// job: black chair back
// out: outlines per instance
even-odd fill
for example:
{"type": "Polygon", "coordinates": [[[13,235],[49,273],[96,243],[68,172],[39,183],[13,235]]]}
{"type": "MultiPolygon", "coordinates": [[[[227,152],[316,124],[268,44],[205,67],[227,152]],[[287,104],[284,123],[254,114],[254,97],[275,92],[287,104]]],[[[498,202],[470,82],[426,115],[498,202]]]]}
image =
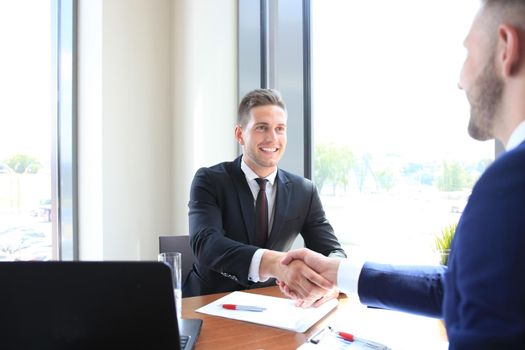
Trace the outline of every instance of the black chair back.
{"type": "Polygon", "coordinates": [[[189,235],[173,235],[169,236],[159,236],[159,253],[172,252],[179,252],[182,254],[181,259],[182,261],[181,278],[183,285],[186,280],[186,278],[190,271],[192,270],[193,264],[196,260],[195,258],[189,242],[189,235]]]}

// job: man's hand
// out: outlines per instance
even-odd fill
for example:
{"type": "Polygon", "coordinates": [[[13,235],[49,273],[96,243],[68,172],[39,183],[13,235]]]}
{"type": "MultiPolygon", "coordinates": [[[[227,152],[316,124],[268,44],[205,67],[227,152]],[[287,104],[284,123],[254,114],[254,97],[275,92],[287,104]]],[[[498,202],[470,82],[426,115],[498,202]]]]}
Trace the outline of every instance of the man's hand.
{"type": "Polygon", "coordinates": [[[300,260],[318,273],[332,283],[334,287],[330,288],[320,299],[314,300],[310,298],[305,299],[300,297],[300,294],[295,291],[294,287],[281,280],[277,281],[282,292],[287,296],[294,299],[298,299],[296,305],[300,306],[307,307],[313,304],[316,307],[333,298],[337,297],[339,293],[339,289],[335,286],[337,282],[337,273],[340,262],[340,259],[336,258],[329,258],[305,248],[293,250],[285,254],[283,259],[281,260],[281,264],[286,265],[292,264],[300,260]]]}
{"type": "Polygon", "coordinates": [[[292,299],[295,299],[296,301],[295,305],[301,307],[306,308],[312,306],[317,307],[321,305],[330,300],[338,297],[340,292],[338,288],[336,287],[326,290],[325,294],[318,299],[302,299],[298,298],[296,294],[292,291],[290,289],[284,282],[278,280],[277,284],[284,295],[292,299]]]}
{"type": "Polygon", "coordinates": [[[284,258],[281,260],[281,264],[287,265],[296,260],[300,260],[335,285],[337,282],[337,273],[341,258],[333,258],[327,257],[306,248],[302,248],[300,249],[292,250],[284,254],[284,258]]]}
{"type": "Polygon", "coordinates": [[[290,291],[289,296],[305,301],[304,306],[309,306],[317,300],[322,299],[330,289],[334,288],[334,284],[321,276],[301,260],[290,261],[286,264],[281,263],[285,255],[285,253],[268,250],[264,252],[261,260],[259,273],[261,277],[273,277],[282,282],[289,287],[290,291]]]}

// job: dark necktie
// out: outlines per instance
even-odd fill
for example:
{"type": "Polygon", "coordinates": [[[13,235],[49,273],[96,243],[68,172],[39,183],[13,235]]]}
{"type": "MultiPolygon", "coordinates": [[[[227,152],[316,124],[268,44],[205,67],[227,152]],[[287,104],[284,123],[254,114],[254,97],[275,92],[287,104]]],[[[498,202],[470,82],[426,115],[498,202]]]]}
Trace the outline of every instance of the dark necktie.
{"type": "Polygon", "coordinates": [[[254,180],[256,180],[259,185],[259,191],[257,196],[255,210],[256,208],[256,225],[255,229],[256,237],[256,245],[260,247],[264,247],[266,243],[268,235],[268,204],[265,190],[266,186],[267,180],[262,178],[258,178],[254,180]]]}

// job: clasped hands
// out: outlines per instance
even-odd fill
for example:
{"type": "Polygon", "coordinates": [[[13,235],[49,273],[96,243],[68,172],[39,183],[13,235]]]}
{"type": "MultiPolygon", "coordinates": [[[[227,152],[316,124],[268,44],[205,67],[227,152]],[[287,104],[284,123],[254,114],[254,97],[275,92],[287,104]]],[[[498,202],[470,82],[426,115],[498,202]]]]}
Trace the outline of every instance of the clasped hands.
{"type": "Polygon", "coordinates": [[[264,252],[261,262],[261,275],[276,278],[280,290],[289,298],[296,300],[296,305],[304,308],[312,306],[317,307],[328,301],[339,296],[339,290],[336,285],[337,275],[337,270],[339,263],[339,259],[335,258],[329,258],[305,248],[290,251],[286,253],[271,251],[264,252]]]}

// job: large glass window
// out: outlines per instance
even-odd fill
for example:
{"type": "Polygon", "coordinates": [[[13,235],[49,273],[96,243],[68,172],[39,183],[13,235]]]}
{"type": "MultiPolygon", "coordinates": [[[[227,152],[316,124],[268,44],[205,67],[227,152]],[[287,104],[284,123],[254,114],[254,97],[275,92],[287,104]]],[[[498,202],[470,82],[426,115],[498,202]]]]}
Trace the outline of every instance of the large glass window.
{"type": "Polygon", "coordinates": [[[319,188],[324,206],[340,240],[353,252],[378,260],[436,262],[433,252],[434,238],[446,227],[458,221],[474,183],[494,157],[494,142],[483,143],[470,139],[467,132],[469,107],[463,92],[456,88],[465,53],[462,44],[477,6],[477,2],[447,1],[433,2],[414,0],[392,1],[313,1],[312,6],[312,44],[313,178],[319,188]]]}
{"type": "Polygon", "coordinates": [[[0,38],[3,53],[0,57],[0,142],[0,260],[47,260],[60,258],[60,228],[59,197],[73,177],[69,172],[60,178],[58,167],[72,157],[60,159],[58,149],[67,150],[68,155],[72,153],[72,128],[62,128],[59,133],[58,125],[67,121],[71,124],[72,114],[62,115],[62,120],[58,119],[60,107],[64,100],[72,101],[72,85],[59,84],[59,76],[71,69],[71,53],[68,60],[59,59],[60,38],[66,30],[72,35],[72,26],[62,26],[60,21],[72,18],[72,7],[63,13],[63,3],[73,3],[71,1],[33,0],[0,1],[0,38]],[[61,143],[58,138],[70,135],[69,142],[61,143]]]}

